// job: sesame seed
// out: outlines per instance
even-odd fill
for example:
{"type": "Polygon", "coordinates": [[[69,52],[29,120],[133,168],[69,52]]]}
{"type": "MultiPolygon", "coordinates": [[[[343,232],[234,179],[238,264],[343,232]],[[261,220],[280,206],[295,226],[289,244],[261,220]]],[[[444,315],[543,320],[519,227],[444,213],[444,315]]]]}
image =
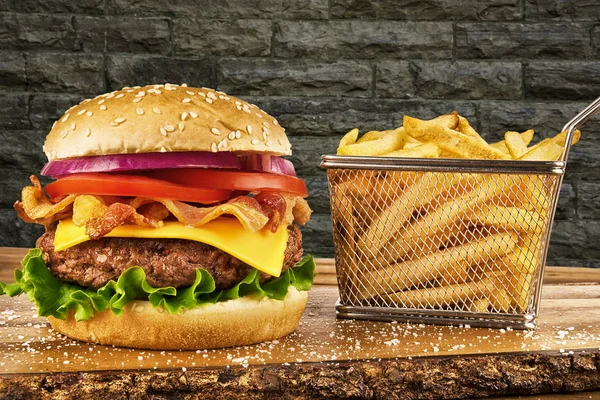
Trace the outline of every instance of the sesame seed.
{"type": "Polygon", "coordinates": [[[73,123],[71,125],[71,130],[75,130],[76,129],[76,125],[77,124],[73,123]]]}
{"type": "Polygon", "coordinates": [[[260,118],[264,118],[263,117],[260,113],[255,113],[256,116],[260,118]]]}
{"type": "Polygon", "coordinates": [[[184,121],[185,121],[188,115],[188,112],[183,112],[181,115],[181,120],[184,121]]]}
{"type": "Polygon", "coordinates": [[[109,123],[111,124],[109,125],[113,126],[117,126],[120,124],[118,123],[113,121],[109,123]]]}
{"type": "Polygon", "coordinates": [[[247,128],[247,132],[250,134],[252,134],[253,130],[252,126],[248,125],[247,128]]]}
{"type": "Polygon", "coordinates": [[[164,129],[169,132],[171,132],[175,130],[175,128],[171,125],[168,125],[164,126],[164,129]]]}
{"type": "Polygon", "coordinates": [[[90,117],[94,114],[90,111],[89,111],[85,113],[87,114],[86,115],[89,117],[90,117]]]}
{"type": "Polygon", "coordinates": [[[235,101],[236,106],[237,105],[241,105],[241,102],[239,101],[235,101]]]}
{"type": "Polygon", "coordinates": [[[191,96],[195,95],[195,93],[191,91],[187,90],[186,93],[189,95],[193,95],[191,96]]]}
{"type": "Polygon", "coordinates": [[[110,92],[112,93],[109,93],[105,95],[106,97],[107,98],[111,98],[115,97],[115,96],[114,92],[110,92]]]}
{"type": "Polygon", "coordinates": [[[212,129],[211,127],[211,132],[216,135],[221,135],[221,133],[218,128],[213,127],[212,129]]]}
{"type": "Polygon", "coordinates": [[[282,139],[278,139],[278,143],[279,145],[283,145],[283,140],[282,139]]]}
{"type": "Polygon", "coordinates": [[[161,146],[160,152],[162,153],[167,152],[166,148],[163,146],[161,146]]]}
{"type": "Polygon", "coordinates": [[[143,98],[141,97],[137,97],[132,101],[135,103],[140,103],[138,102],[142,101],[143,98]]]}
{"type": "Polygon", "coordinates": [[[271,140],[267,140],[265,143],[266,146],[269,147],[270,147],[272,143],[271,140]]]}
{"type": "Polygon", "coordinates": [[[197,118],[198,116],[199,115],[195,112],[189,112],[189,115],[193,118],[197,118]]]}
{"type": "Polygon", "coordinates": [[[88,137],[91,135],[91,131],[88,127],[85,131],[85,136],[88,137]]]}
{"type": "Polygon", "coordinates": [[[242,107],[244,112],[251,113],[251,112],[248,105],[246,104],[245,103],[242,107]]]}
{"type": "Polygon", "coordinates": [[[160,109],[159,109],[155,107],[154,109],[153,107],[153,112],[157,114],[161,114],[161,113],[160,109]]]}
{"type": "Polygon", "coordinates": [[[117,119],[116,117],[115,122],[120,123],[124,122],[126,119],[127,118],[120,117],[118,118],[117,119]]]}
{"type": "Polygon", "coordinates": [[[108,108],[104,105],[101,105],[100,108],[100,110],[104,110],[103,111],[107,109],[108,108]]]}
{"type": "Polygon", "coordinates": [[[184,98],[182,101],[182,103],[188,103],[192,100],[189,98],[184,98]]]}
{"type": "Polygon", "coordinates": [[[275,119],[274,118],[273,123],[274,125],[278,125],[278,121],[275,119]]]}
{"type": "Polygon", "coordinates": [[[217,97],[214,93],[209,91],[208,93],[207,91],[207,97],[212,99],[215,100],[217,99],[217,97]]]}
{"type": "Polygon", "coordinates": [[[205,101],[210,104],[212,104],[213,103],[212,99],[208,98],[206,98],[205,101]]]}
{"type": "Polygon", "coordinates": [[[83,109],[81,110],[76,114],[79,115],[83,115],[86,111],[87,110],[83,109]]]}
{"type": "Polygon", "coordinates": [[[236,130],[235,135],[236,139],[240,139],[241,137],[241,132],[240,130],[236,130]]]}
{"type": "Polygon", "coordinates": [[[144,110],[141,108],[137,108],[136,111],[138,115],[142,115],[144,114],[144,110]]]}
{"type": "Polygon", "coordinates": [[[226,149],[228,147],[228,143],[227,143],[226,139],[224,139],[218,144],[218,148],[221,149],[226,149]]]}
{"type": "Polygon", "coordinates": [[[219,98],[225,100],[230,100],[230,98],[228,96],[220,95],[219,94],[219,98]]]}
{"type": "Polygon", "coordinates": [[[83,104],[84,104],[92,100],[88,99],[85,99],[80,103],[83,104]]]}
{"type": "Polygon", "coordinates": [[[179,122],[178,125],[179,130],[182,131],[184,130],[185,126],[184,122],[179,122]]]}
{"type": "Polygon", "coordinates": [[[62,119],[61,121],[64,123],[65,122],[69,119],[70,115],[68,112],[62,119]]]}
{"type": "Polygon", "coordinates": [[[146,93],[143,91],[141,91],[137,93],[136,96],[137,97],[141,97],[145,96],[146,93]]]}
{"type": "Polygon", "coordinates": [[[265,121],[264,120],[263,125],[265,128],[269,128],[270,126],[271,125],[267,122],[265,121]]]}
{"type": "Polygon", "coordinates": [[[231,131],[228,136],[229,141],[230,140],[234,140],[236,136],[235,131],[231,131]]]}
{"type": "Polygon", "coordinates": [[[160,133],[164,136],[167,136],[167,132],[162,126],[160,129],[160,133]]]}
{"type": "Polygon", "coordinates": [[[130,90],[125,91],[128,93],[131,93],[135,90],[130,89],[130,90]]]}
{"type": "Polygon", "coordinates": [[[52,126],[53,129],[56,125],[57,123],[57,121],[54,121],[53,125],[52,126]]]}
{"type": "Polygon", "coordinates": [[[211,145],[211,151],[213,152],[217,152],[217,146],[215,142],[214,141],[211,145]]]}
{"type": "Polygon", "coordinates": [[[66,138],[67,134],[68,136],[68,131],[66,130],[62,132],[61,135],[61,136],[63,139],[66,138]]]}
{"type": "Polygon", "coordinates": [[[196,93],[202,97],[206,97],[206,94],[202,92],[198,92],[196,93]]]}
{"type": "Polygon", "coordinates": [[[155,89],[150,89],[146,91],[149,93],[155,93],[155,89]]]}
{"type": "Polygon", "coordinates": [[[187,87],[188,86],[187,83],[183,83],[182,82],[181,87],[187,87]]]}
{"type": "Polygon", "coordinates": [[[252,139],[251,144],[255,145],[259,143],[259,140],[255,138],[256,139],[252,139]]]}
{"type": "Polygon", "coordinates": [[[268,136],[266,132],[264,130],[262,134],[263,140],[267,140],[267,136],[268,136]]]}
{"type": "Polygon", "coordinates": [[[243,108],[239,105],[237,105],[236,108],[241,111],[242,109],[243,108]]]}
{"type": "Polygon", "coordinates": [[[102,99],[96,104],[100,105],[104,103],[105,101],[105,99],[102,99]]]}
{"type": "Polygon", "coordinates": [[[117,99],[124,97],[124,94],[122,93],[119,94],[114,97],[117,99]]]}
{"type": "Polygon", "coordinates": [[[268,136],[270,134],[269,130],[265,127],[263,127],[263,134],[266,134],[268,136]]]}
{"type": "Polygon", "coordinates": [[[157,95],[162,94],[162,91],[158,90],[156,90],[153,92],[157,95]]]}

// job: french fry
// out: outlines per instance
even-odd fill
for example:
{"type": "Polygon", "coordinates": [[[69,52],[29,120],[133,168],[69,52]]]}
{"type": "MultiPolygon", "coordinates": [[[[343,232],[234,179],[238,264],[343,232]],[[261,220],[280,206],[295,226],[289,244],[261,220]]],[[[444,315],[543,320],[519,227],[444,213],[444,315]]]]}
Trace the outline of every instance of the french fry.
{"type": "Polygon", "coordinates": [[[482,207],[474,211],[466,216],[465,221],[470,224],[491,227],[498,229],[522,231],[533,233],[539,233],[543,230],[542,218],[538,213],[515,207],[504,207],[491,205],[488,207],[482,207]]]}
{"type": "Polygon", "coordinates": [[[383,155],[381,156],[388,157],[398,157],[421,158],[438,158],[440,154],[440,148],[436,144],[432,143],[424,143],[413,147],[401,149],[383,155]]]}
{"type": "Polygon", "coordinates": [[[478,298],[487,298],[495,287],[491,278],[485,278],[479,281],[476,281],[432,288],[417,289],[397,292],[388,294],[384,294],[380,296],[382,300],[395,303],[404,308],[433,308],[452,307],[460,303],[469,303],[478,298]]]}
{"type": "MultiPolygon", "coordinates": [[[[567,132],[566,131],[558,134],[552,138],[542,140],[542,141],[528,149],[528,152],[519,157],[519,160],[530,160],[551,161],[558,160],[564,151],[567,132]]],[[[575,130],[574,135],[572,140],[572,144],[576,144],[580,140],[581,134],[580,130],[575,130]]]]}
{"type": "Polygon", "coordinates": [[[445,127],[445,128],[454,130],[458,128],[460,121],[459,114],[454,110],[452,113],[439,116],[428,121],[435,124],[439,126],[445,127]]]}
{"type": "Polygon", "coordinates": [[[479,299],[473,300],[469,305],[469,302],[467,302],[468,306],[468,310],[472,312],[483,313],[489,312],[490,305],[490,301],[486,298],[482,298],[484,299],[479,299]]]}
{"type": "Polygon", "coordinates": [[[463,158],[488,159],[511,159],[506,154],[486,144],[482,143],[477,139],[437,124],[432,121],[425,121],[405,116],[404,119],[404,126],[406,133],[422,141],[431,142],[435,143],[442,149],[456,154],[460,154],[463,158]]]}
{"type": "MultiPolygon", "coordinates": [[[[521,140],[527,145],[532,141],[534,134],[534,130],[532,129],[527,130],[527,131],[520,133],[521,140]]],[[[507,154],[511,154],[510,153],[506,145],[506,144],[505,140],[503,140],[489,145],[507,154]]]]}
{"type": "Polygon", "coordinates": [[[406,134],[404,128],[402,127],[388,133],[384,136],[378,139],[366,141],[359,143],[348,144],[338,147],[338,154],[342,155],[363,156],[375,156],[385,154],[401,148],[406,140],[406,134]]]}
{"type": "Polygon", "coordinates": [[[347,145],[352,144],[356,142],[358,137],[359,131],[356,127],[343,136],[339,143],[338,149],[338,153],[340,148],[347,145]]]}
{"type": "Polygon", "coordinates": [[[459,122],[456,130],[459,132],[476,139],[481,143],[487,145],[487,142],[472,128],[467,119],[459,115],[458,118],[459,118],[459,122]]]}
{"type": "Polygon", "coordinates": [[[520,157],[528,151],[527,146],[523,140],[518,132],[508,131],[510,132],[506,132],[505,137],[506,146],[508,149],[512,157],[516,159],[520,157]]]}
{"type": "Polygon", "coordinates": [[[371,131],[367,132],[356,141],[356,143],[361,143],[367,141],[379,139],[386,135],[386,134],[390,132],[391,131],[385,130],[387,131],[371,131]]]}
{"type": "MultiPolygon", "coordinates": [[[[513,251],[517,242],[517,235],[512,233],[504,232],[480,238],[466,244],[435,251],[424,255],[416,259],[390,265],[381,269],[365,273],[365,281],[380,293],[390,293],[403,290],[412,287],[417,287],[441,276],[449,269],[457,265],[466,267],[484,262],[489,258],[505,255],[513,251]]],[[[364,299],[369,299],[371,291],[364,289],[359,295],[364,299]]]]}

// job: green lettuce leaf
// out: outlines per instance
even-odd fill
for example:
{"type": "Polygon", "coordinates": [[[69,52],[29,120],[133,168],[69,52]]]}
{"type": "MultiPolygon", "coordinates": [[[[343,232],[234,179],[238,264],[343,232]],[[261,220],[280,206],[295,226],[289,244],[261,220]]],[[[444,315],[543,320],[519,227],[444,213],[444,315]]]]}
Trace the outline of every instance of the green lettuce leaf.
{"type": "Polygon", "coordinates": [[[56,279],[45,265],[40,249],[31,249],[22,261],[23,270],[15,270],[15,283],[11,284],[0,283],[0,295],[16,296],[24,292],[30,300],[35,303],[40,316],[53,316],[59,319],[65,319],[69,310],[74,310],[76,321],[88,320],[97,312],[109,309],[118,316],[123,314],[125,305],[134,300],[148,300],[153,307],[162,307],[170,313],[175,314],[184,309],[189,309],[206,304],[235,299],[245,296],[254,296],[260,299],[264,297],[281,300],[285,297],[290,284],[300,290],[310,290],[315,273],[315,265],[312,256],[308,255],[292,268],[285,271],[280,277],[263,284],[260,283],[260,272],[254,268],[237,286],[224,290],[215,290],[215,281],[207,270],[197,269],[194,283],[190,287],[179,289],[172,287],[154,288],[148,284],[144,270],[138,266],[130,268],[122,274],[116,282],[111,280],[104,286],[97,290],[83,287],[56,279]]]}

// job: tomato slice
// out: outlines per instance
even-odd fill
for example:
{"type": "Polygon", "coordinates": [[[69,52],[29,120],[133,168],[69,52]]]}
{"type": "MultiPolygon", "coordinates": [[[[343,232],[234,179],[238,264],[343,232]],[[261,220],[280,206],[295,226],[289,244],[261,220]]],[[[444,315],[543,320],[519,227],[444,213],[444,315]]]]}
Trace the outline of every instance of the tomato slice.
{"type": "Polygon", "coordinates": [[[177,200],[207,204],[223,201],[229,199],[232,190],[216,188],[200,188],[181,185],[174,183],[137,175],[117,175],[98,173],[81,173],[61,178],[45,187],[46,192],[53,199],[72,194],[87,194],[138,197],[147,197],[177,200]]]}
{"type": "Polygon", "coordinates": [[[308,196],[307,188],[303,180],[293,176],[258,172],[234,171],[213,170],[209,169],[181,168],[183,169],[167,169],[147,171],[146,175],[156,178],[188,186],[222,189],[238,190],[251,192],[264,191],[278,191],[287,192],[304,197],[308,196]]]}

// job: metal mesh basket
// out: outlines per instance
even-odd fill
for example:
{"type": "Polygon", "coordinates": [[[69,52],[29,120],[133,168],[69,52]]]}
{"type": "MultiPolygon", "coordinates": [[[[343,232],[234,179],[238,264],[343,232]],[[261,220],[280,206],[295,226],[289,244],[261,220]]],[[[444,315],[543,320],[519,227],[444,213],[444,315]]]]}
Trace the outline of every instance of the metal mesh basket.
{"type": "Polygon", "coordinates": [[[599,99],[564,127],[568,131],[566,151],[561,160],[554,162],[468,160],[448,159],[411,159],[368,157],[323,156],[322,166],[328,170],[334,244],[340,300],[336,306],[338,317],[387,320],[401,320],[446,324],[467,324],[475,326],[534,328],[538,309],[543,272],[552,223],[573,131],[592,115],[600,105],[599,99]]]}

